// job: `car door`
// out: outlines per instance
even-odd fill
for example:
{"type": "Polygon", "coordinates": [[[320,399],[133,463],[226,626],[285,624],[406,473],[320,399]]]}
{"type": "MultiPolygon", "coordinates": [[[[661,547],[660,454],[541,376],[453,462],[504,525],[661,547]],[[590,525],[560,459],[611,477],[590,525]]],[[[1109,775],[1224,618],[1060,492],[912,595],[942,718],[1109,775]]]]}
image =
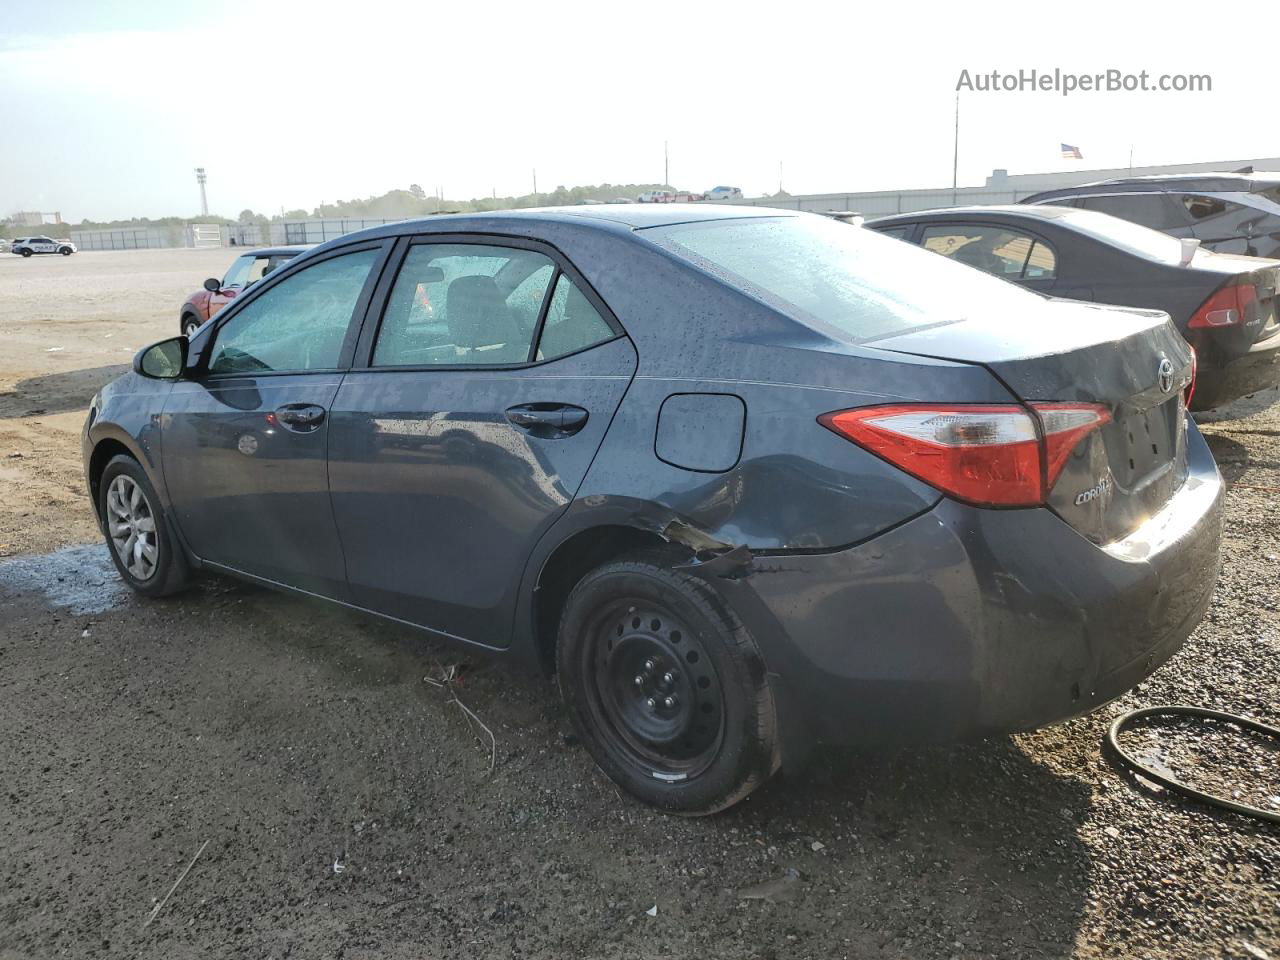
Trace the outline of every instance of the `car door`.
{"type": "Polygon", "coordinates": [[[55,253],[56,249],[56,245],[48,238],[37,238],[32,242],[32,247],[35,252],[45,254],[55,253]]]}
{"type": "Polygon", "coordinates": [[[370,317],[352,368],[333,403],[329,461],[330,488],[354,603],[448,635],[496,647],[507,645],[518,583],[529,551],[574,497],[636,368],[636,351],[604,304],[558,252],[527,240],[454,237],[406,241],[398,272],[385,278],[381,319],[370,317]]]}
{"type": "Polygon", "coordinates": [[[160,420],[164,478],[181,532],[195,554],[208,563],[328,596],[344,597],[347,582],[329,498],[325,459],[330,430],[330,408],[354,349],[357,327],[351,320],[362,316],[388,245],[379,243],[343,248],[250,293],[218,323],[192,377],[175,383],[160,420]]]}
{"type": "Polygon", "coordinates": [[[1042,238],[1020,228],[1005,224],[947,221],[923,225],[918,243],[929,250],[1044,294],[1056,294],[1057,256],[1054,247],[1042,238]]]}

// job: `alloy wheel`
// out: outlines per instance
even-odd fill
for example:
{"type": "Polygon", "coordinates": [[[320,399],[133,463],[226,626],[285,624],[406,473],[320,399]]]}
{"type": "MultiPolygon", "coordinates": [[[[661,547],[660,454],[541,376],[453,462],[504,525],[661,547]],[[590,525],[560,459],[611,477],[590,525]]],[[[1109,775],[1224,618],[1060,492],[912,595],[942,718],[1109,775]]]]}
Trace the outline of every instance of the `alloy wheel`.
{"type": "Polygon", "coordinates": [[[106,503],[108,534],[119,561],[128,573],[139,581],[146,581],[155,574],[159,558],[155,516],[147,497],[138,483],[128,475],[120,474],[112,480],[107,492],[106,503]]]}

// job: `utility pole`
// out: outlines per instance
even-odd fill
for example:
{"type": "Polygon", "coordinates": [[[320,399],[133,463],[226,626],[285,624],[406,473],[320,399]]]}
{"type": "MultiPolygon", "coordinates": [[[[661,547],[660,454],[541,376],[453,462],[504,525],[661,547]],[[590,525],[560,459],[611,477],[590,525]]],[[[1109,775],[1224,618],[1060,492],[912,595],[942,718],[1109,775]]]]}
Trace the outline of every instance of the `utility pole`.
{"type": "Polygon", "coordinates": [[[953,146],[953,196],[952,200],[953,206],[957,204],[958,176],[958,145],[960,112],[959,108],[960,102],[959,92],[957,90],[955,105],[955,122],[953,146]]]}
{"type": "Polygon", "coordinates": [[[536,197],[538,192],[537,188],[536,167],[533,170],[533,195],[536,202],[536,197]]]}
{"type": "Polygon", "coordinates": [[[668,141],[664,140],[664,186],[670,187],[669,166],[669,162],[668,141]]]}
{"type": "Polygon", "coordinates": [[[208,215],[208,208],[206,192],[206,184],[207,178],[205,168],[200,167],[195,168],[196,178],[200,188],[201,202],[201,215],[207,217],[208,215]]]}
{"type": "Polygon", "coordinates": [[[779,162],[779,173],[778,194],[782,194],[783,190],[783,162],[781,159],[779,162]]]}
{"type": "Polygon", "coordinates": [[[1129,173],[1132,174],[1133,170],[1133,146],[1131,143],[1129,154],[1129,173]]]}

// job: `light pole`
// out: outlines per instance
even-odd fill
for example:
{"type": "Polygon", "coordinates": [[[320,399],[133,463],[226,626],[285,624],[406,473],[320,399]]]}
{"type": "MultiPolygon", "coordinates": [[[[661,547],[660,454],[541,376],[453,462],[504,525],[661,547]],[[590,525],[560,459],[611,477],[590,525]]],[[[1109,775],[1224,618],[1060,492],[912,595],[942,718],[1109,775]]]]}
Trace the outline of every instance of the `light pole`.
{"type": "Polygon", "coordinates": [[[958,144],[960,112],[960,102],[959,93],[957,90],[955,105],[955,123],[953,145],[953,192],[952,203],[954,207],[957,203],[958,183],[958,144]]]}
{"type": "Polygon", "coordinates": [[[201,200],[201,215],[207,217],[208,215],[208,208],[206,192],[207,175],[204,167],[195,168],[196,178],[200,188],[201,200]]]}

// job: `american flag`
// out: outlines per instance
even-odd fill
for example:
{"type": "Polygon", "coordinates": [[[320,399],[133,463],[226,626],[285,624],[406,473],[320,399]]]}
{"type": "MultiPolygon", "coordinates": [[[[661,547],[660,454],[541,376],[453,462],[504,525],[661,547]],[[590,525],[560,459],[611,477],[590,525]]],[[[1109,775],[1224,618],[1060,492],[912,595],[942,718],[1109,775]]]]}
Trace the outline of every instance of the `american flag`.
{"type": "Polygon", "coordinates": [[[1061,151],[1063,159],[1083,159],[1080,148],[1063,143],[1061,146],[1061,151]]]}

